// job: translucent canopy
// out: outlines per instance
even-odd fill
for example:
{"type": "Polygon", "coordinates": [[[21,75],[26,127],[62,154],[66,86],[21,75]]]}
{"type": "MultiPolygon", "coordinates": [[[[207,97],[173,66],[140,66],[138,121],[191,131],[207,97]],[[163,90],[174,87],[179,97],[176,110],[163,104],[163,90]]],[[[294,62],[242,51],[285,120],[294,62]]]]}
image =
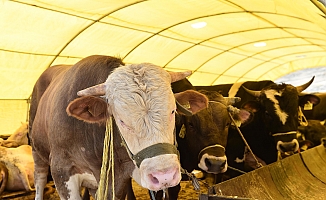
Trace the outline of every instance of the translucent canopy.
{"type": "Polygon", "coordinates": [[[0,0],[0,7],[0,111],[0,134],[10,134],[19,126],[20,122],[27,120],[28,102],[34,84],[42,72],[47,68],[57,64],[73,64],[87,56],[97,54],[119,56],[127,63],[151,62],[172,71],[192,70],[193,74],[188,79],[195,85],[209,85],[268,79],[273,80],[297,70],[326,66],[326,9],[321,0],[169,0],[54,0],[0,0]]]}

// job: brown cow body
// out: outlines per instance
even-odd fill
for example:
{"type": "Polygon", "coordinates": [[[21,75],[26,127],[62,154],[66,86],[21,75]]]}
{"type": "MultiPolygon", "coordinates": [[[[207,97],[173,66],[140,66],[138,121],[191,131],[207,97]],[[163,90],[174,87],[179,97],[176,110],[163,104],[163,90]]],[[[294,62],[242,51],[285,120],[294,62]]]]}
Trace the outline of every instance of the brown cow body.
{"type": "MultiPolygon", "coordinates": [[[[176,185],[180,180],[180,164],[175,153],[158,155],[144,159],[138,168],[130,158],[125,148],[120,145],[122,136],[133,155],[154,144],[165,143],[173,146],[174,140],[173,130],[175,121],[174,114],[176,106],[170,84],[174,80],[174,76],[168,73],[161,68],[150,64],[131,65],[119,67],[124,63],[119,59],[106,56],[91,56],[82,60],[73,66],[58,66],[43,73],[34,88],[32,98],[30,116],[30,123],[31,127],[30,136],[33,148],[33,155],[35,163],[35,173],[36,199],[42,199],[49,165],[52,176],[61,199],[80,199],[80,186],[88,187],[94,195],[99,183],[103,149],[103,142],[105,134],[105,122],[110,114],[116,122],[113,126],[115,179],[120,181],[114,181],[115,197],[119,200],[124,194],[125,185],[131,176],[142,186],[152,190],[157,190],[176,185]],[[98,97],[86,96],[77,99],[77,92],[82,89],[105,82],[105,92],[99,95],[105,95],[106,101],[98,97]]],[[[198,98],[191,99],[191,95],[179,95],[188,98],[191,105],[195,105],[192,111],[196,111],[207,106],[207,98],[203,95],[196,94],[198,98]],[[199,104],[192,104],[199,99],[199,104]]],[[[112,198],[112,181],[109,179],[109,198],[112,198]]]]}

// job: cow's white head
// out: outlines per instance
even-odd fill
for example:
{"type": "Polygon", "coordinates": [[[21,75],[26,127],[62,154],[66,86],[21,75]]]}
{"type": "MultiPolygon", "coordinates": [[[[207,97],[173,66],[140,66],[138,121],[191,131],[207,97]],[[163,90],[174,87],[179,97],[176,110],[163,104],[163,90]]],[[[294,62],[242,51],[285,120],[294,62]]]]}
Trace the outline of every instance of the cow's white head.
{"type": "Polygon", "coordinates": [[[173,145],[175,138],[174,131],[175,123],[176,99],[187,98],[191,105],[191,111],[196,112],[203,108],[207,107],[207,97],[196,92],[188,93],[182,93],[174,97],[171,88],[171,82],[179,80],[191,74],[191,72],[179,73],[166,72],[163,68],[147,63],[141,64],[133,64],[117,68],[108,77],[105,83],[77,92],[82,97],[77,99],[70,103],[67,109],[68,114],[85,121],[94,123],[106,121],[108,115],[112,115],[130,151],[134,155],[153,145],[162,144],[163,153],[152,155],[135,163],[136,167],[133,176],[136,181],[144,187],[154,191],[177,185],[181,179],[179,159],[173,145]],[[105,96],[106,102],[100,98],[94,96],[105,96]],[[172,148],[172,150],[165,150],[168,148],[172,148]]]}

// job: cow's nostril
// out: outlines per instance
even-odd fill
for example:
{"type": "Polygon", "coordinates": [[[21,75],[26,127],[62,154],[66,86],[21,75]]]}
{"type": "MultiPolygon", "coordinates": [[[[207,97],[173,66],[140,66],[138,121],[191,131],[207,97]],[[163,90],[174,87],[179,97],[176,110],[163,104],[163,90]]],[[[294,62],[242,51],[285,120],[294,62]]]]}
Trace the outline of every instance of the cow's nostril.
{"type": "Polygon", "coordinates": [[[226,161],[225,161],[221,164],[220,169],[224,169],[226,164],[226,161]]]}
{"type": "Polygon", "coordinates": [[[281,151],[282,152],[286,152],[286,148],[282,145],[279,146],[279,147],[281,151]]]}
{"type": "Polygon", "coordinates": [[[210,168],[212,165],[212,164],[208,158],[205,159],[205,165],[208,167],[206,168],[210,168]]]}
{"type": "Polygon", "coordinates": [[[159,182],[159,180],[157,178],[150,174],[149,176],[151,181],[152,181],[153,184],[158,184],[159,182]]]}
{"type": "Polygon", "coordinates": [[[297,145],[295,142],[292,146],[293,151],[296,147],[297,145]]]}

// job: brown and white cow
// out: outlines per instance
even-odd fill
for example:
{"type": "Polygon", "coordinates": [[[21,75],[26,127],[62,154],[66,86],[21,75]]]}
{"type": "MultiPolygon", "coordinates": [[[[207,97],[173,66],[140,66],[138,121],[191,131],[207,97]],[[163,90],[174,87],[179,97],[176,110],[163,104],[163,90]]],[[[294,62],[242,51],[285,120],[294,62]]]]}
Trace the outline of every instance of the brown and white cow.
{"type": "MultiPolygon", "coordinates": [[[[114,185],[116,198],[120,199],[124,194],[125,185],[132,176],[140,185],[151,190],[158,190],[177,185],[181,179],[178,153],[174,144],[175,139],[174,130],[175,122],[176,100],[189,101],[191,111],[196,112],[208,106],[207,97],[194,91],[186,94],[181,93],[175,98],[171,88],[171,82],[184,78],[190,73],[177,73],[167,72],[162,68],[148,63],[124,65],[121,59],[107,56],[90,56],[71,66],[59,66],[45,71],[35,85],[32,96],[30,115],[30,135],[35,165],[35,175],[36,199],[42,199],[49,165],[52,176],[61,199],[80,199],[80,187],[88,187],[94,196],[99,184],[105,131],[105,123],[109,116],[113,116],[115,122],[113,126],[114,170],[115,178],[114,185]],[[143,159],[132,160],[130,156],[141,157],[144,149],[152,155],[145,154],[143,159]],[[128,147],[121,146],[122,138],[128,147]],[[154,150],[147,150],[154,145],[154,150]],[[158,153],[155,149],[160,149],[158,153]]],[[[112,180],[110,174],[109,183],[109,198],[112,199],[112,180]]]]}

